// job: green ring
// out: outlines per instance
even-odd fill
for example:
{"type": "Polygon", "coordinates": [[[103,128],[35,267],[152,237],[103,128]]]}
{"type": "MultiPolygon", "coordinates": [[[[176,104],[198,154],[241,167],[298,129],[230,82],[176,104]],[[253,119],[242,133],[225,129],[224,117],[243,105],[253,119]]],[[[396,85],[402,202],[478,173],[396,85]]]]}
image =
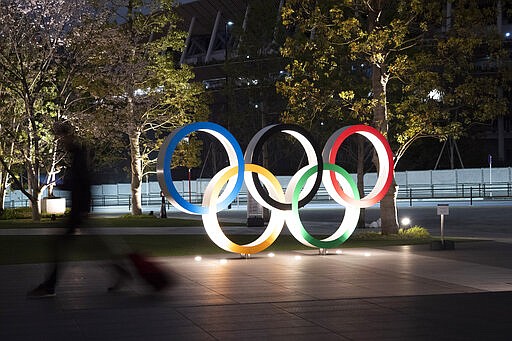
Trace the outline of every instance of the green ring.
{"type": "MultiPolygon", "coordinates": [[[[347,240],[354,231],[347,231],[338,238],[334,240],[330,241],[318,240],[309,234],[300,222],[300,227],[301,233],[305,240],[316,247],[321,248],[335,248],[347,240]]],[[[302,177],[298,181],[293,193],[292,200],[292,212],[298,215],[298,201],[301,190],[303,189],[309,177],[316,173],[318,169],[317,165],[314,165],[304,173],[302,177]]],[[[324,163],[323,166],[324,170],[333,171],[343,176],[347,180],[351,187],[354,197],[354,199],[359,200],[360,198],[356,183],[354,181],[349,173],[344,169],[336,164],[324,163]]]]}

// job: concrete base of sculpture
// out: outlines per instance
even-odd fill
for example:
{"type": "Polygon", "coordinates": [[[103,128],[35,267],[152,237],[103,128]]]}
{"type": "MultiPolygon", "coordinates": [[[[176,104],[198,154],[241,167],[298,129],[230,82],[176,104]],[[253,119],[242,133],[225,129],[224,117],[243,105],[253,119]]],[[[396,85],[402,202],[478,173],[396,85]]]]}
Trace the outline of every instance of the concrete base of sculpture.
{"type": "Polygon", "coordinates": [[[440,240],[436,241],[432,241],[430,245],[430,249],[433,250],[453,250],[455,249],[455,245],[454,241],[449,240],[445,240],[443,241],[440,240]]]}
{"type": "Polygon", "coordinates": [[[263,217],[248,217],[247,220],[247,226],[250,227],[260,227],[265,226],[265,223],[263,217]]]}

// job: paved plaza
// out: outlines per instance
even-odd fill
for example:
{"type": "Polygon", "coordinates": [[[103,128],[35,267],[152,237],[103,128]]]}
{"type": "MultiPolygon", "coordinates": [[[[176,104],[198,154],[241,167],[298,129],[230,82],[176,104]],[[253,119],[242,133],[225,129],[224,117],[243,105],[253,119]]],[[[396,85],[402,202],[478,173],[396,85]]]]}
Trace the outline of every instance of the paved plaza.
{"type": "Polygon", "coordinates": [[[320,255],[314,251],[278,253],[271,257],[265,252],[248,259],[222,253],[197,260],[193,257],[169,257],[157,259],[179,280],[174,287],[162,293],[153,293],[136,280],[119,293],[107,293],[108,275],[101,262],[70,262],[54,299],[25,299],[25,293],[44,275],[44,265],[38,264],[0,266],[2,289],[0,293],[0,340],[270,340],[274,339],[307,340],[509,340],[511,335],[512,303],[512,244],[489,241],[458,243],[454,251],[430,251],[428,245],[393,247],[377,249],[342,249],[341,254],[320,255]]]}
{"type": "MultiPolygon", "coordinates": [[[[226,252],[205,256],[199,261],[192,256],[156,258],[173,275],[177,283],[165,292],[154,293],[139,280],[132,281],[121,292],[109,293],[106,289],[111,283],[104,262],[69,262],[57,290],[57,296],[49,299],[26,299],[26,292],[42,279],[46,264],[0,265],[0,340],[283,340],[510,340],[512,336],[512,240],[506,223],[477,226],[476,221],[480,211],[464,209],[458,218],[473,221],[473,225],[452,219],[452,226],[479,239],[456,243],[455,250],[432,251],[428,245],[382,247],[378,248],[342,248],[321,256],[316,250],[275,253],[262,252],[247,259],[226,252]],[[475,233],[484,230],[485,235],[475,233]]],[[[201,228],[158,228],[143,230],[131,228],[134,233],[205,233],[201,228]]],[[[48,230],[26,229],[27,234],[47,234],[48,230]]],[[[493,209],[508,214],[509,206],[493,209]]],[[[23,233],[19,231],[2,230],[2,234],[23,233]]],[[[115,233],[114,229],[103,229],[100,233],[115,233]]],[[[241,227],[227,227],[238,233],[241,227]]],[[[126,229],[118,228],[117,233],[127,233],[126,229]]]]}

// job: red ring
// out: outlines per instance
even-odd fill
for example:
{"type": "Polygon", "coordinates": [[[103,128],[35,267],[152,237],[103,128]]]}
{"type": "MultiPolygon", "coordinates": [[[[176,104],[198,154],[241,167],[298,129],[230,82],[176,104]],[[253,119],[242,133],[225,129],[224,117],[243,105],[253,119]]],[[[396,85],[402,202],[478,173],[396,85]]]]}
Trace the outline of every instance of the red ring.
{"type": "Polygon", "coordinates": [[[353,206],[362,207],[369,207],[379,202],[386,194],[392,182],[394,165],[392,156],[393,154],[389,145],[386,139],[379,131],[372,127],[364,125],[355,125],[347,127],[344,131],[343,130],[335,141],[329,155],[329,163],[335,163],[337,153],[341,145],[347,137],[355,133],[366,132],[371,134],[378,138],[384,147],[387,153],[389,166],[386,181],[381,191],[372,197],[368,198],[369,194],[360,200],[353,199],[344,193],[336,178],[335,172],[329,170],[331,180],[334,188],[339,196],[345,201],[353,206]]]}

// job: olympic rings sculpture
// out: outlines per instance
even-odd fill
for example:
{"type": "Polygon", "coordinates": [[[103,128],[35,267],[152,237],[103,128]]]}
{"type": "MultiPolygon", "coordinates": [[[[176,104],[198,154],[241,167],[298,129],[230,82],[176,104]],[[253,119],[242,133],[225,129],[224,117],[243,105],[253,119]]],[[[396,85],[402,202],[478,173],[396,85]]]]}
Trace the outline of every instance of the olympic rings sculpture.
{"type": "Polygon", "coordinates": [[[271,245],[278,237],[285,223],[293,236],[304,245],[324,249],[337,247],[349,238],[357,225],[361,208],[369,207],[379,202],[387,192],[393,178],[393,161],[391,149],[385,137],[374,128],[363,125],[356,125],[340,128],[330,136],[321,152],[314,146],[312,136],[303,128],[297,125],[283,124],[270,125],[262,129],[251,139],[244,155],[236,140],[231,133],[221,126],[210,122],[197,122],[178,128],[168,135],[160,149],[157,162],[157,175],[160,186],[168,201],[178,209],[189,214],[201,215],[206,232],[214,243],[226,251],[243,254],[254,254],[262,251],[271,245]],[[228,155],[229,165],[220,171],[211,179],[206,188],[201,205],[196,205],[184,199],[175,187],[171,174],[171,163],[173,154],[179,142],[189,134],[198,131],[208,133],[220,141],[228,155]],[[232,242],[223,232],[218,221],[217,212],[227,208],[239,193],[244,182],[250,195],[261,205],[271,211],[270,219],[263,233],[253,242],[243,245],[232,242]],[[341,145],[349,135],[359,134],[367,138],[375,148],[379,165],[377,181],[373,189],[365,197],[360,198],[355,182],[347,171],[335,164],[336,156],[341,145]],[[278,133],[285,133],[297,139],[305,150],[308,164],[299,170],[292,177],[285,191],[275,176],[268,169],[253,163],[262,151],[262,147],[269,138],[278,133]],[[300,219],[299,209],[311,201],[322,183],[334,201],[346,208],[343,219],[338,228],[331,236],[320,240],[309,234],[300,219]]]}

